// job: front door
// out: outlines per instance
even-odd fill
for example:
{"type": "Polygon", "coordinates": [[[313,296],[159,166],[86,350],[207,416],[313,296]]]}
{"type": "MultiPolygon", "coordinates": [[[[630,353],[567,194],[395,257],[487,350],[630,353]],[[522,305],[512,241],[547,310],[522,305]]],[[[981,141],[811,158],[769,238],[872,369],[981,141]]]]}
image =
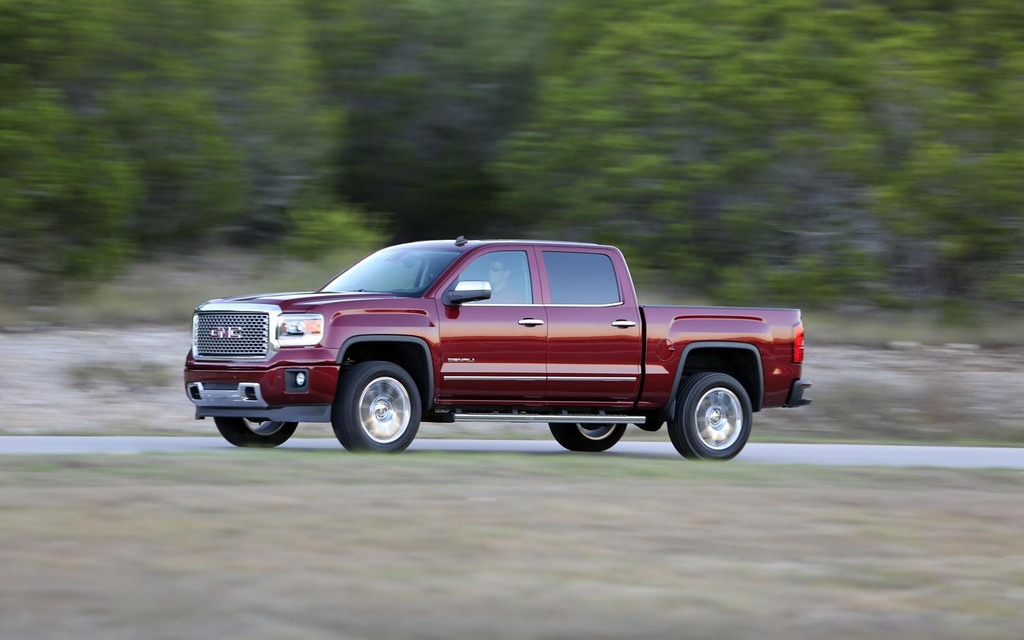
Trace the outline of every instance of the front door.
{"type": "Polygon", "coordinates": [[[548,331],[545,308],[533,302],[537,284],[533,252],[526,248],[502,247],[480,255],[469,263],[448,286],[467,281],[486,281],[491,284],[492,296],[489,300],[443,307],[440,326],[441,344],[441,378],[438,382],[440,402],[458,404],[502,404],[544,399],[546,371],[545,362],[548,331]]]}

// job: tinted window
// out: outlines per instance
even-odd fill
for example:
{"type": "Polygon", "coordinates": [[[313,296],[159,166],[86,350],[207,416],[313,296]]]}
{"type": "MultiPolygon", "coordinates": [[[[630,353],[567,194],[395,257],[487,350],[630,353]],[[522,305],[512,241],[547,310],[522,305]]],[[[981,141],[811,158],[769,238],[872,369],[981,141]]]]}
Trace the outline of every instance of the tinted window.
{"type": "Polygon", "coordinates": [[[613,263],[607,255],[601,254],[566,252],[543,252],[551,292],[552,304],[609,304],[621,302],[618,284],[613,263]]]}
{"type": "Polygon", "coordinates": [[[458,251],[449,251],[414,249],[399,246],[382,250],[366,258],[339,275],[321,290],[326,292],[360,291],[387,292],[400,296],[414,297],[420,296],[455,259],[460,255],[458,251]]]}
{"type": "Polygon", "coordinates": [[[531,304],[533,300],[528,258],[524,251],[498,251],[489,253],[477,258],[466,267],[456,282],[467,281],[489,281],[492,289],[491,298],[478,304],[531,304]]]}

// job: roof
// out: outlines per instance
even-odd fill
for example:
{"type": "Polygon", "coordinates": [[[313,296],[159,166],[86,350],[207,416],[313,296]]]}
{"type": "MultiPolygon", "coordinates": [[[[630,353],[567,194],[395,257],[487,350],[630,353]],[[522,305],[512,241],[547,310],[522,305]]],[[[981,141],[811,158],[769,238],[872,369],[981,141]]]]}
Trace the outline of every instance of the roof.
{"type": "Polygon", "coordinates": [[[461,236],[459,240],[431,240],[411,242],[396,246],[415,247],[434,249],[456,248],[463,250],[484,246],[517,245],[524,245],[554,247],[568,247],[609,249],[615,247],[593,243],[587,243],[567,241],[536,240],[518,239],[497,239],[465,240],[461,236]]]}

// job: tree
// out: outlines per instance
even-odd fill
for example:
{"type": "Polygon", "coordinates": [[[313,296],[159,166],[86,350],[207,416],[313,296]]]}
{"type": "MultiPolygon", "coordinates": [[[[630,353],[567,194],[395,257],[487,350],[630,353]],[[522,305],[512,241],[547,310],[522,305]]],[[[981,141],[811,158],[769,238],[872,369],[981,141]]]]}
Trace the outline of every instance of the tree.
{"type": "Polygon", "coordinates": [[[134,222],[139,239],[147,248],[203,238],[227,224],[246,236],[276,236],[288,231],[288,211],[320,203],[324,179],[339,133],[332,125],[341,112],[320,102],[305,16],[296,2],[263,3],[256,0],[233,0],[211,3],[194,0],[126,0],[114,17],[114,37],[99,63],[108,76],[99,82],[104,94],[97,97],[98,106],[134,159],[146,190],[134,222]]]}
{"type": "Polygon", "coordinates": [[[708,4],[693,1],[568,3],[555,22],[557,48],[542,71],[534,116],[506,141],[497,172],[507,190],[502,205],[517,225],[535,224],[539,232],[588,239],[620,240],[649,266],[716,299],[732,302],[763,300],[767,291],[778,300],[809,305],[856,301],[894,303],[906,296],[983,296],[1010,289],[990,286],[994,268],[1008,274],[1020,260],[1022,207],[1010,178],[1020,167],[1020,123],[1020,3],[972,3],[860,3],[848,5],[816,0],[784,0],[754,4],[735,0],[708,4]]]}
{"type": "Polygon", "coordinates": [[[346,105],[348,138],[338,161],[335,190],[339,197],[391,214],[397,240],[488,233],[498,191],[490,169],[499,142],[528,113],[536,67],[546,44],[551,3],[546,0],[501,0],[483,5],[472,0],[401,0],[385,3],[362,0],[308,0],[306,6],[315,27],[315,43],[329,100],[346,105]]]}
{"type": "Polygon", "coordinates": [[[0,226],[5,231],[0,238],[0,261],[29,271],[35,278],[33,289],[66,278],[110,274],[131,252],[129,222],[138,198],[139,186],[129,161],[112,137],[87,113],[81,113],[72,108],[69,97],[81,65],[76,53],[96,45],[98,30],[81,4],[72,2],[0,3],[0,50],[3,84],[0,94],[0,226]]]}

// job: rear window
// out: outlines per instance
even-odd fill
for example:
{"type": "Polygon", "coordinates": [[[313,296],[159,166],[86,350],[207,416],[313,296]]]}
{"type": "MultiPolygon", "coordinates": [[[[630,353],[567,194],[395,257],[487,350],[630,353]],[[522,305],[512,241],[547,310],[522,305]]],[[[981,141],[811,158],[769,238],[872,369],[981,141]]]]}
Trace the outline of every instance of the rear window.
{"type": "Polygon", "coordinates": [[[604,254],[546,251],[543,255],[551,293],[551,303],[556,304],[587,305],[599,305],[621,303],[621,298],[614,266],[610,257],[604,254]]]}

